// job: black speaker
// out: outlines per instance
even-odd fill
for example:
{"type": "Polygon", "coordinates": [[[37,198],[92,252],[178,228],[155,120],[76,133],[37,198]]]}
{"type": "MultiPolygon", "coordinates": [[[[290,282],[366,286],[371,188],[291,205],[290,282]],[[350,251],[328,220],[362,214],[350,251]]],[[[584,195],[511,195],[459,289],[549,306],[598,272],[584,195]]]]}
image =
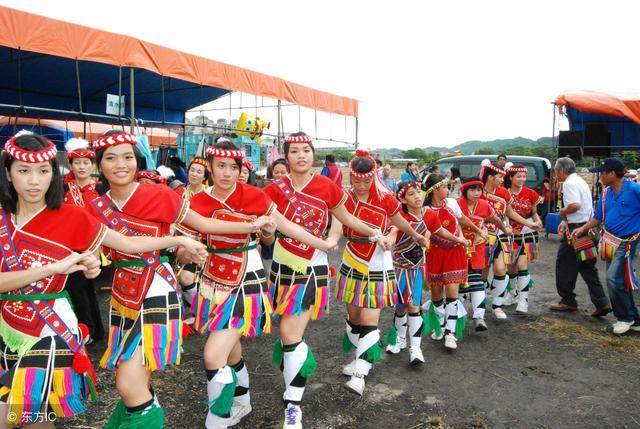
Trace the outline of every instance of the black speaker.
{"type": "Polygon", "coordinates": [[[601,157],[611,157],[611,137],[606,124],[586,124],[584,132],[584,146],[583,153],[586,156],[601,157]]]}
{"type": "Polygon", "coordinates": [[[583,135],[582,131],[559,131],[558,152],[559,157],[563,157],[567,156],[574,160],[574,161],[581,160],[583,155],[582,153],[583,135]]]}

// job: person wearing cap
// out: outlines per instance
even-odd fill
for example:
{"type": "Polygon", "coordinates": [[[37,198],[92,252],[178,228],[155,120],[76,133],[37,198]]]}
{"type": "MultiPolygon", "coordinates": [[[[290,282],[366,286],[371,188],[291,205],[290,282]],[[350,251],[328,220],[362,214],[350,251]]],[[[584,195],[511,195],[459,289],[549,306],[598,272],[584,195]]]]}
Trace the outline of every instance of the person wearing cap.
{"type": "Polygon", "coordinates": [[[605,188],[596,205],[593,217],[583,226],[573,231],[571,238],[575,240],[591,229],[601,225],[603,226],[599,250],[600,257],[607,262],[607,285],[613,311],[617,321],[613,325],[613,333],[619,335],[623,334],[630,330],[640,331],[640,316],[634,301],[632,292],[636,287],[637,282],[633,266],[638,243],[640,236],[640,184],[623,179],[627,170],[622,160],[616,157],[605,159],[600,166],[592,170],[599,173],[603,184],[605,188]]]}
{"type": "Polygon", "coordinates": [[[588,222],[593,213],[591,202],[592,196],[588,185],[575,171],[575,162],[566,156],[557,160],[554,168],[556,176],[562,184],[563,209],[559,212],[562,219],[559,228],[559,232],[562,238],[557,254],[556,265],[556,288],[561,299],[559,303],[551,305],[550,309],[554,311],[576,311],[578,307],[574,291],[578,274],[580,274],[588,287],[590,298],[596,309],[592,314],[593,317],[602,317],[612,311],[611,306],[600,281],[596,265],[597,259],[593,241],[589,236],[579,242],[568,239],[573,231],[588,222]]]}

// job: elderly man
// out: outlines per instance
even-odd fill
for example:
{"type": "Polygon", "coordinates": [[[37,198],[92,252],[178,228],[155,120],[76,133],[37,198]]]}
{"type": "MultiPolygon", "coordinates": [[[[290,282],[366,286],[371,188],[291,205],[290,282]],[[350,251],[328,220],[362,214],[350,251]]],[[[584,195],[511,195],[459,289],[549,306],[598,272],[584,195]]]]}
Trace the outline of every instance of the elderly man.
{"type": "Polygon", "coordinates": [[[398,190],[398,186],[396,180],[391,175],[391,167],[389,164],[385,164],[382,169],[382,177],[381,175],[382,180],[387,187],[388,188],[395,194],[398,190]]]}
{"type": "MultiPolygon", "coordinates": [[[[573,241],[568,239],[574,230],[585,225],[592,216],[592,196],[588,185],[580,176],[575,173],[575,162],[569,158],[564,157],[557,160],[554,168],[556,176],[562,184],[563,209],[559,211],[562,221],[558,230],[562,238],[557,254],[556,265],[556,288],[561,299],[559,303],[549,306],[552,311],[575,311],[578,307],[574,291],[578,274],[580,274],[588,287],[590,298],[595,307],[592,317],[600,317],[609,313],[612,309],[610,305],[598,276],[598,271],[596,266],[597,260],[594,253],[591,254],[592,258],[580,261],[573,246],[573,241]]],[[[594,247],[595,242],[591,241],[594,247]]]]}
{"type": "Polygon", "coordinates": [[[610,299],[617,322],[613,326],[613,333],[619,335],[623,334],[630,330],[640,331],[640,316],[634,301],[632,291],[636,286],[636,280],[633,268],[640,232],[640,184],[624,179],[626,171],[625,165],[620,158],[606,158],[596,171],[601,173],[600,177],[605,188],[596,206],[593,218],[583,226],[574,230],[571,238],[579,237],[590,229],[603,224],[604,228],[602,232],[601,254],[607,261],[607,285],[610,299]]]}

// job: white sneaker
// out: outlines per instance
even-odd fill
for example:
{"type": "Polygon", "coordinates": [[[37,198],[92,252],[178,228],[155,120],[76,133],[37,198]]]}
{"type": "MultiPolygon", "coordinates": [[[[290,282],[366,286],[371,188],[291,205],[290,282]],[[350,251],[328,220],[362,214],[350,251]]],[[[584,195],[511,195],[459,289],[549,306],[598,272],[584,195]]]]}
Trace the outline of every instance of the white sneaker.
{"type": "Polygon", "coordinates": [[[410,354],[410,363],[416,365],[425,363],[425,361],[422,350],[419,346],[410,346],[409,350],[410,354]]]}
{"type": "Polygon", "coordinates": [[[452,350],[456,350],[457,348],[457,341],[454,334],[450,333],[444,336],[444,344],[445,348],[452,350]]]}
{"type": "Polygon", "coordinates": [[[503,309],[500,307],[498,307],[493,309],[493,313],[495,318],[501,320],[506,320],[507,318],[507,316],[503,309]]]}
{"type": "Polygon", "coordinates": [[[289,403],[285,410],[285,417],[283,427],[283,429],[302,429],[302,425],[301,421],[302,419],[302,415],[301,408],[297,405],[289,403]]]}
{"type": "Polygon", "coordinates": [[[206,418],[205,423],[205,429],[224,429],[228,428],[231,424],[231,418],[223,418],[215,415],[209,411],[206,418]]]}
{"type": "Polygon", "coordinates": [[[437,341],[442,340],[443,336],[444,338],[444,333],[442,333],[439,335],[437,335],[434,331],[431,335],[431,339],[437,341]]]}
{"type": "Polygon", "coordinates": [[[406,338],[404,337],[399,337],[398,335],[396,345],[387,345],[386,347],[386,351],[391,354],[396,354],[400,353],[401,350],[405,349],[407,345],[406,338]]]}
{"type": "Polygon", "coordinates": [[[233,404],[231,410],[231,420],[229,426],[233,426],[239,423],[244,416],[248,415],[252,411],[252,407],[250,403],[245,405],[233,404]]]}
{"type": "Polygon", "coordinates": [[[365,383],[364,376],[353,375],[348,382],[345,383],[345,387],[352,392],[362,396],[365,387],[365,383]]]}
{"type": "Polygon", "coordinates": [[[518,303],[516,308],[516,312],[522,314],[527,314],[528,312],[528,301],[522,299],[517,301],[519,302],[518,303]]]}
{"type": "Polygon", "coordinates": [[[487,331],[489,329],[488,328],[484,319],[482,318],[476,318],[478,319],[473,319],[475,330],[477,332],[487,331]]]}
{"type": "Polygon", "coordinates": [[[613,325],[613,333],[617,335],[621,335],[629,331],[634,323],[635,322],[616,321],[613,325]]]}
{"type": "Polygon", "coordinates": [[[350,377],[354,375],[354,367],[355,361],[352,361],[343,367],[342,371],[342,375],[350,377]]]}

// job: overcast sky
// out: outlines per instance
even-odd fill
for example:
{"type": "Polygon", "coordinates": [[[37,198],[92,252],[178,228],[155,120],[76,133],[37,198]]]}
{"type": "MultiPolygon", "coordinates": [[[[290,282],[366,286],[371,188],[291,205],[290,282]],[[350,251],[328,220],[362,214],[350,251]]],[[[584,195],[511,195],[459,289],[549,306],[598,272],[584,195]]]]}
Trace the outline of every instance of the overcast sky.
{"type": "MultiPolygon", "coordinates": [[[[315,88],[360,100],[359,139],[367,147],[396,147],[451,146],[469,140],[484,140],[521,136],[536,138],[552,134],[552,100],[561,92],[574,89],[619,89],[640,87],[640,57],[637,46],[640,3],[631,1],[437,1],[276,1],[183,1],[179,2],[147,1],[0,1],[3,5],[123,34],[283,78],[315,88]]],[[[328,120],[321,122],[319,134],[340,138],[345,128],[343,119],[335,118],[329,131],[328,120]]],[[[313,113],[305,113],[304,130],[313,133],[313,113]]],[[[297,115],[288,114],[285,126],[297,128],[297,115]]],[[[352,124],[347,123],[347,134],[352,133],[352,124]]]]}

